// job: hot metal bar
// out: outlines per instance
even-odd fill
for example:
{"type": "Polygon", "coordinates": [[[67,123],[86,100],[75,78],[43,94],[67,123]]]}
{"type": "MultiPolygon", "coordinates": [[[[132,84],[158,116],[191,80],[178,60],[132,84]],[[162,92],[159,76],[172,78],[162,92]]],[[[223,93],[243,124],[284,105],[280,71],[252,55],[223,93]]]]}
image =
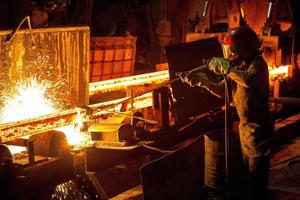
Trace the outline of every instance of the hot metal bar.
{"type": "Polygon", "coordinates": [[[9,123],[0,125],[0,142],[6,142],[22,137],[40,133],[52,130],[61,127],[76,124],[78,115],[82,116],[86,116],[86,110],[77,108],[75,109],[71,109],[57,113],[46,115],[39,117],[9,123]]]}
{"type": "MultiPolygon", "coordinates": [[[[91,113],[89,113],[90,117],[92,117],[98,115],[98,111],[102,113],[117,106],[127,102],[130,99],[128,98],[133,99],[132,97],[127,97],[123,98],[106,102],[99,103],[95,104],[89,105],[87,107],[90,111],[94,111],[91,113]]],[[[135,109],[139,109],[151,106],[152,104],[152,92],[144,93],[144,91],[142,95],[140,92],[138,96],[134,95],[134,96],[136,99],[136,101],[134,103],[134,107],[135,109]],[[138,105],[144,101],[148,101],[148,103],[145,103],[145,105],[138,105]],[[148,100],[150,99],[151,100],[150,103],[148,100]]]]}
{"type": "Polygon", "coordinates": [[[137,85],[142,85],[151,83],[155,82],[160,83],[164,81],[169,80],[169,74],[168,70],[164,70],[166,71],[162,71],[144,74],[127,77],[109,80],[92,83],[89,84],[89,94],[92,95],[96,93],[106,92],[121,89],[123,89],[130,86],[137,85]]]}
{"type": "MultiPolygon", "coordinates": [[[[113,104],[109,105],[106,109],[110,109],[113,106],[119,105],[127,102],[132,99],[134,99],[146,94],[154,91],[169,85],[173,83],[181,80],[180,76],[179,78],[178,76],[177,78],[170,80],[164,82],[160,84],[145,90],[142,92],[136,94],[129,97],[124,98],[121,100],[113,104]]],[[[207,69],[208,69],[208,66],[204,64],[198,67],[184,73],[190,74],[195,72],[200,71],[207,69]]],[[[97,106],[90,106],[91,109],[96,109],[99,107],[97,106]]],[[[102,108],[102,110],[104,109],[106,108],[102,108]]]]}

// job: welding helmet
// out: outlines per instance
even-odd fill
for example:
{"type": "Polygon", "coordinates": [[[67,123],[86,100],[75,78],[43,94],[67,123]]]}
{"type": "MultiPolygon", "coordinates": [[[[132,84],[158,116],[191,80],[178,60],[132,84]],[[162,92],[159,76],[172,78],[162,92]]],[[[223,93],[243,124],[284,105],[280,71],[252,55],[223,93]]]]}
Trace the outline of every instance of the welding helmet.
{"type": "Polygon", "coordinates": [[[239,58],[245,58],[248,56],[250,56],[259,51],[261,44],[261,43],[257,35],[252,29],[247,26],[243,26],[235,28],[234,28],[228,31],[228,32],[222,40],[221,42],[222,46],[223,53],[225,58],[230,59],[228,60],[233,61],[239,58]]]}

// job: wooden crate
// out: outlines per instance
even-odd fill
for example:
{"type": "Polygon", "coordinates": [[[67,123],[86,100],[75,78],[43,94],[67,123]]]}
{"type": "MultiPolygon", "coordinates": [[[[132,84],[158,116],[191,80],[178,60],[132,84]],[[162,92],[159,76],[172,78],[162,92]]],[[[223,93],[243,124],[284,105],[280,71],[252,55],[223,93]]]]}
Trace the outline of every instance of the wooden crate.
{"type": "Polygon", "coordinates": [[[95,37],[91,38],[90,48],[91,46],[90,55],[90,82],[96,82],[111,79],[125,77],[133,75],[134,69],[136,49],[136,41],[137,37],[129,36],[127,37],[95,37]]]}

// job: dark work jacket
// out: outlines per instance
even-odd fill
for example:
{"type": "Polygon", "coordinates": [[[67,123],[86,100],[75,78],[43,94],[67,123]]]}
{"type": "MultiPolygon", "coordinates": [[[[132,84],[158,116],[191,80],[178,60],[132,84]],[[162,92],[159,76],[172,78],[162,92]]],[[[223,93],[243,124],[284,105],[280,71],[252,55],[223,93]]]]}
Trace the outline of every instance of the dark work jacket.
{"type": "Polygon", "coordinates": [[[230,70],[229,76],[231,80],[232,94],[233,101],[235,106],[240,120],[239,130],[242,149],[248,156],[261,156],[269,152],[270,144],[269,138],[270,139],[272,132],[272,128],[270,119],[268,102],[269,94],[269,80],[268,67],[261,55],[255,57],[250,63],[243,62],[241,65],[235,66],[230,70]]]}
{"type": "MultiPolygon", "coordinates": [[[[242,149],[244,154],[255,157],[268,154],[270,145],[270,140],[272,133],[272,128],[270,120],[268,104],[269,92],[269,82],[268,67],[261,55],[255,56],[247,62],[242,62],[238,65],[234,65],[230,68],[230,72],[228,75],[232,93],[232,98],[240,120],[239,131],[242,149]]],[[[206,75],[200,72],[191,77],[191,83],[195,83],[195,85],[203,87],[212,93],[219,97],[224,97],[224,80],[218,83],[209,81],[206,75]]]]}

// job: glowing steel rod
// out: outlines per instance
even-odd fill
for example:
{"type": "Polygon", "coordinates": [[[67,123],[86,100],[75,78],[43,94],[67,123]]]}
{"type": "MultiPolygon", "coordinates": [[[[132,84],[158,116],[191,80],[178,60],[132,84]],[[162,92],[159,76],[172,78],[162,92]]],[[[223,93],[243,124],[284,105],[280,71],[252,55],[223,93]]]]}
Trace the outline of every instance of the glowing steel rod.
{"type": "Polygon", "coordinates": [[[106,92],[109,91],[126,88],[130,86],[147,84],[155,82],[162,82],[169,79],[169,75],[168,70],[164,70],[166,71],[162,71],[144,74],[127,77],[103,81],[92,83],[89,84],[89,94],[92,95],[96,93],[106,92]]]}
{"type": "MultiPolygon", "coordinates": [[[[159,89],[161,88],[169,85],[182,79],[178,78],[180,77],[173,79],[174,80],[169,80],[156,86],[143,91],[144,92],[138,93],[136,94],[119,101],[113,104],[109,105],[107,109],[110,109],[112,105],[113,106],[117,106],[116,105],[125,103],[130,100],[141,96],[159,89]]],[[[204,70],[208,69],[208,66],[204,64],[199,67],[198,67],[186,72],[188,75],[195,72],[204,70]]]]}
{"type": "MultiPolygon", "coordinates": [[[[61,112],[53,114],[45,115],[38,117],[32,118],[4,124],[0,124],[0,143],[7,142],[16,139],[20,137],[27,136],[44,132],[52,130],[57,128],[66,126],[74,124],[77,124],[78,112],[81,116],[85,116],[87,118],[88,113],[92,115],[94,113],[89,113],[90,109],[94,112],[98,110],[102,110],[104,111],[110,109],[114,106],[125,103],[129,100],[136,98],[143,98],[142,96],[153,91],[161,88],[181,79],[176,77],[175,79],[167,81],[159,85],[127,98],[122,99],[116,102],[106,102],[102,104],[91,105],[86,108],[79,108],[71,109],[61,112]]],[[[203,69],[207,66],[201,66],[199,67],[187,72],[188,74],[203,69]]]]}
{"type": "Polygon", "coordinates": [[[69,125],[76,124],[77,120],[78,113],[79,111],[80,115],[86,115],[86,110],[77,108],[76,109],[72,109],[68,110],[58,113],[46,115],[29,119],[23,120],[17,122],[13,122],[5,124],[1,124],[0,127],[0,142],[7,142],[16,139],[20,137],[27,136],[44,132],[52,130],[57,128],[62,127],[69,125]]]}

